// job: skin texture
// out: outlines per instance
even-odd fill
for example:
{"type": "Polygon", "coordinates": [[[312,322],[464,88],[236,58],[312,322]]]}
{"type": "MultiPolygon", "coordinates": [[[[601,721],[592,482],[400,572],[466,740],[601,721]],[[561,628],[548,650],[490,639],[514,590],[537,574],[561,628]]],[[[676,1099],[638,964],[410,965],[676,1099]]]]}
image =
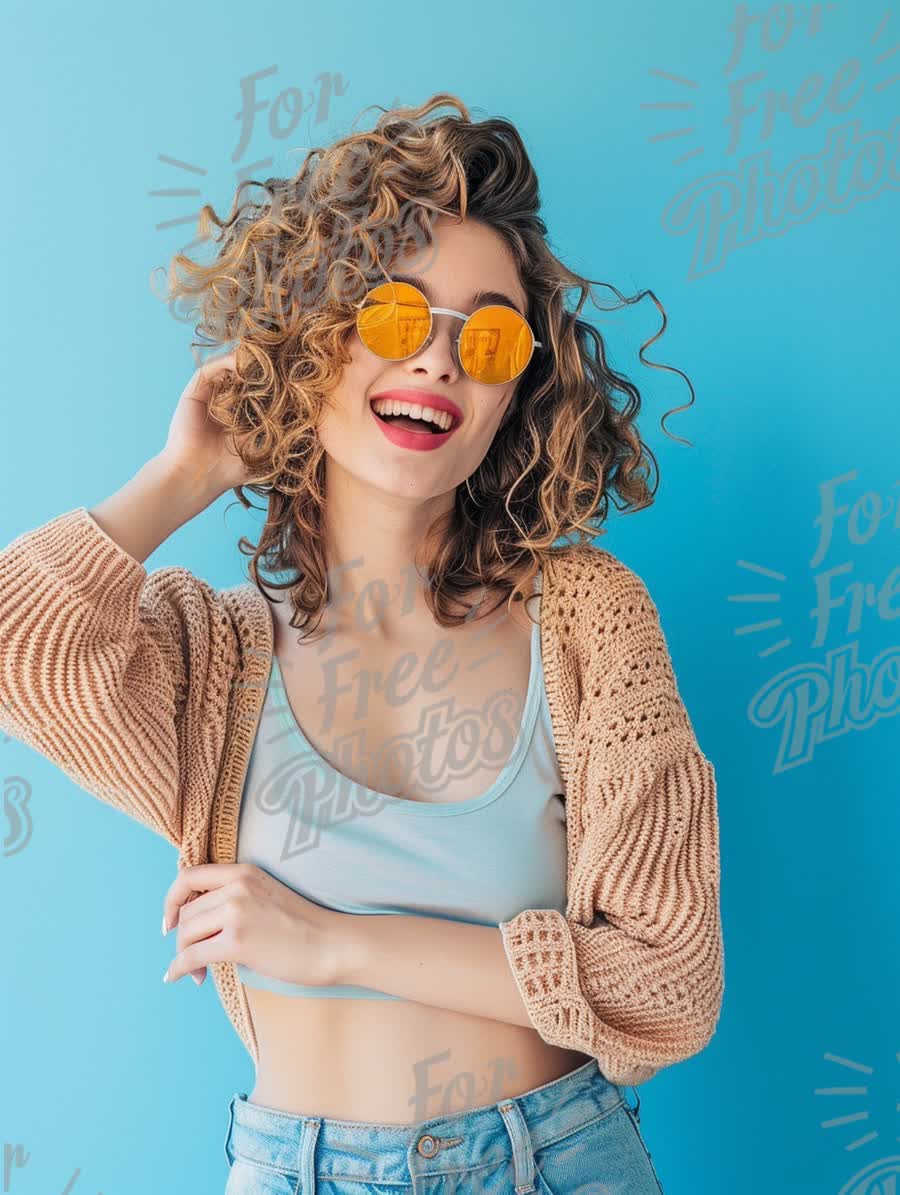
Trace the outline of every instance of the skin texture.
{"type": "MultiPolygon", "coordinates": [[[[178,940],[166,980],[174,983],[193,972],[201,983],[210,961],[232,960],[291,982],[306,984],[358,983],[406,998],[410,1003],[365,1000],[293,998],[248,988],[261,1062],[251,1100],[284,1111],[400,1125],[516,1095],[557,1078],[585,1062],[587,1055],[546,1044],[531,1026],[504,952],[499,929],[430,917],[346,914],[321,907],[251,864],[206,865],[181,870],[164,897],[164,919],[178,940]]],[[[525,613],[500,610],[449,631],[436,625],[419,590],[410,586],[410,561],[434,516],[453,507],[455,489],[474,473],[495,438],[517,388],[473,383],[458,363],[455,345],[462,321],[437,314],[431,343],[407,361],[387,362],[369,352],[354,333],[350,358],[318,430],[327,455],[325,532],[330,567],[342,567],[342,601],[327,611],[328,646],[298,644],[286,600],[274,607],[275,645],[290,710],[318,752],[353,779],[365,782],[364,767],[343,761],[331,745],[364,723],[371,750],[394,735],[414,732],[423,710],[442,696],[432,691],[392,705],[372,686],[361,718],[358,681],[324,718],[321,703],[329,661],[353,653],[355,674],[386,677],[403,653],[416,653],[418,675],[434,644],[448,639],[456,667],[442,694],[477,709],[499,686],[517,698],[511,721],[517,734],[529,676],[531,623],[525,613]],[[431,452],[414,452],[389,443],[368,410],[371,395],[394,386],[426,388],[451,398],[463,410],[464,422],[447,444],[431,452]],[[380,580],[393,597],[384,607],[366,602],[367,586],[380,580]],[[490,665],[473,666],[487,652],[497,654],[490,665]]],[[[507,293],[528,309],[513,258],[498,233],[478,221],[438,219],[426,274],[436,305],[471,313],[475,292],[490,289],[507,293]]],[[[485,792],[506,759],[424,796],[413,775],[396,772],[375,787],[405,799],[460,800],[485,792]]],[[[410,274],[423,264],[408,258],[395,267],[410,274]]]]}

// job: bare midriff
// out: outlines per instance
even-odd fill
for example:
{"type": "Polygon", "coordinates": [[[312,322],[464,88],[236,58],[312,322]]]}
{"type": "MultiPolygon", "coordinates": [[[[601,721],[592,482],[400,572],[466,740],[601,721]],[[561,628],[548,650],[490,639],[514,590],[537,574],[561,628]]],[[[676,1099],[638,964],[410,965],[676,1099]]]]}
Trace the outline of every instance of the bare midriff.
{"type": "Polygon", "coordinates": [[[291,1113],[388,1124],[413,1124],[430,1117],[450,1114],[521,1094],[558,1078],[586,1062],[589,1056],[547,1044],[533,1029],[405,1001],[298,998],[247,988],[259,1049],[256,1084],[249,1098],[254,1102],[291,1113]]]}

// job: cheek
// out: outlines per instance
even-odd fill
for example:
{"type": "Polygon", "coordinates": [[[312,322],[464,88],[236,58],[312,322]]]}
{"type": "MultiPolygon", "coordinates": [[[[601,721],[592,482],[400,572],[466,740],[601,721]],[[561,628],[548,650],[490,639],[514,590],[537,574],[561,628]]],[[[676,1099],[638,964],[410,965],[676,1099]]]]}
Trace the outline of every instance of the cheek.
{"type": "Polygon", "coordinates": [[[508,400],[505,404],[502,399],[496,406],[483,407],[479,412],[470,433],[469,439],[475,453],[479,460],[490,451],[492,445],[501,433],[504,424],[510,416],[511,410],[508,400]]]}
{"type": "Polygon", "coordinates": [[[383,370],[384,364],[361,348],[359,354],[354,354],[353,359],[344,367],[331,395],[332,408],[328,413],[328,418],[343,420],[359,420],[361,415],[366,414],[367,395],[376,389],[379,376],[383,370]]]}

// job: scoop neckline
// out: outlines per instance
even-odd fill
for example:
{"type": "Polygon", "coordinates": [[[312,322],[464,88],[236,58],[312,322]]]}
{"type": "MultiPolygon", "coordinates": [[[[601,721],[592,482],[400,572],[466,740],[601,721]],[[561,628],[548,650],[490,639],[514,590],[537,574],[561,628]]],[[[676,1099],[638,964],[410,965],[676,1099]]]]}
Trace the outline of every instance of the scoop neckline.
{"type": "Polygon", "coordinates": [[[540,624],[536,620],[532,626],[530,645],[530,669],[528,686],[517,738],[507,763],[486,791],[478,796],[455,802],[421,802],[380,792],[347,777],[320,754],[306,736],[290,705],[277,656],[273,649],[270,673],[270,683],[274,675],[282,695],[276,711],[285,727],[300,739],[303,748],[316,763],[340,782],[364,789],[379,801],[378,809],[389,808],[410,816],[457,816],[480,809],[496,801],[509,787],[521,767],[533,736],[538,709],[537,699],[542,670],[540,647],[540,624]]]}

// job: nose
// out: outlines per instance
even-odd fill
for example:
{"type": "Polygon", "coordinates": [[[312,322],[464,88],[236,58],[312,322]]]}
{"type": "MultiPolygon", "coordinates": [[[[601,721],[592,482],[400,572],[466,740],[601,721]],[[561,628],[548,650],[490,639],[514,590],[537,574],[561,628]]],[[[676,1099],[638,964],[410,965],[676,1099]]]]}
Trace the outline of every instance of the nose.
{"type": "Polygon", "coordinates": [[[458,357],[456,341],[459,334],[459,320],[452,316],[440,314],[432,316],[432,326],[429,338],[419,351],[403,363],[409,373],[413,375],[421,374],[448,382],[457,381],[462,372],[458,357]]]}

